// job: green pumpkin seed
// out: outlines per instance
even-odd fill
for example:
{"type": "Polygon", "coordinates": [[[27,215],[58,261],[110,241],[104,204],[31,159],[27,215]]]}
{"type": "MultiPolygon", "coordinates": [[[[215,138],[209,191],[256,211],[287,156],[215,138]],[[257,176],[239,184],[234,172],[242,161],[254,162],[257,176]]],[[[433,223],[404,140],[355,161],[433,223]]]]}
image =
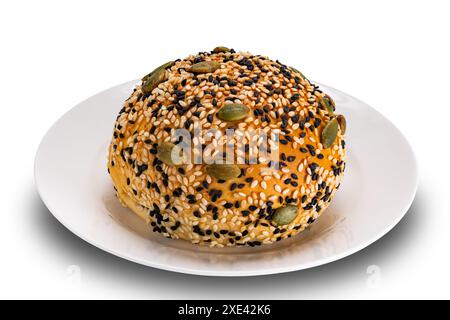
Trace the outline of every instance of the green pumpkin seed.
{"type": "Polygon", "coordinates": [[[296,217],[298,212],[298,208],[296,206],[292,205],[286,205],[288,206],[277,208],[273,216],[272,220],[277,226],[281,226],[286,225],[292,222],[296,217]]]}
{"type": "Polygon", "coordinates": [[[149,94],[161,83],[167,80],[166,79],[165,69],[160,68],[162,69],[157,69],[154,73],[149,76],[142,86],[142,92],[145,94],[149,94]]]}
{"type": "Polygon", "coordinates": [[[301,72],[297,69],[293,67],[290,67],[291,69],[298,73],[305,79],[306,79],[306,78],[302,72],[301,72]]]}
{"type": "Polygon", "coordinates": [[[230,49],[226,47],[222,46],[217,46],[219,47],[214,48],[213,53],[223,53],[230,52],[230,49]]]}
{"type": "Polygon", "coordinates": [[[190,71],[190,72],[198,74],[201,73],[212,73],[218,69],[220,68],[220,63],[215,61],[202,61],[191,66],[190,71]]]}
{"type": "Polygon", "coordinates": [[[321,142],[324,148],[329,148],[334,142],[336,138],[339,128],[339,124],[337,119],[333,118],[326,124],[321,134],[321,142]]]}
{"type": "Polygon", "coordinates": [[[222,107],[218,112],[217,115],[221,120],[228,121],[238,121],[244,119],[248,114],[250,110],[248,107],[242,104],[233,103],[231,104],[227,104],[222,107]]]}
{"type": "Polygon", "coordinates": [[[335,109],[334,106],[334,101],[327,95],[325,95],[320,101],[321,106],[331,114],[333,114],[335,109]]]}
{"type": "Polygon", "coordinates": [[[233,164],[211,164],[206,166],[206,170],[209,175],[217,179],[226,180],[236,178],[241,174],[241,170],[240,169],[237,165],[233,164]]]}
{"type": "Polygon", "coordinates": [[[175,61],[170,61],[162,65],[155,69],[151,72],[142,78],[143,83],[144,82],[154,73],[158,70],[160,69],[164,69],[164,70],[174,65],[175,63],[175,61]]]}
{"type": "Polygon", "coordinates": [[[157,146],[157,150],[158,158],[163,162],[168,165],[172,166],[176,166],[181,164],[183,163],[182,150],[176,145],[172,143],[168,142],[163,142],[157,146]]]}
{"type": "Polygon", "coordinates": [[[335,109],[335,102],[329,95],[325,94],[325,95],[330,102],[333,108],[335,109]]]}
{"type": "Polygon", "coordinates": [[[339,124],[339,126],[341,130],[342,134],[345,134],[346,130],[346,120],[344,116],[342,115],[338,115],[337,118],[337,120],[339,124]]]}

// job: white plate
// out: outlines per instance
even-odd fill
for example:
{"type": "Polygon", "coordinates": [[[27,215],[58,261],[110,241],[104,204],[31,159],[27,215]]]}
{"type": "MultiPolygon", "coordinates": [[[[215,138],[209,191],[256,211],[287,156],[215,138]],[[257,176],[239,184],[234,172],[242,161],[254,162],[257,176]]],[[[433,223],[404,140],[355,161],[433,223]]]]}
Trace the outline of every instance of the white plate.
{"type": "Polygon", "coordinates": [[[124,101],[129,95],[137,81],[132,81],[101,92],[76,106],[55,123],[45,136],[36,155],[35,166],[35,179],[38,191],[45,204],[57,219],[71,231],[86,241],[112,254],[147,266],[184,273],[217,276],[245,276],[271,274],[304,269],[331,262],[349,255],[369,245],[384,235],[399,222],[411,204],[417,188],[418,176],[415,158],[411,147],[396,127],[379,113],[364,103],[344,93],[322,85],[321,88],[335,99],[338,110],[347,118],[348,126],[346,142],[348,147],[347,167],[342,185],[331,205],[311,228],[290,239],[260,247],[214,248],[200,247],[181,240],[166,239],[150,231],[127,209],[122,207],[114,196],[112,183],[106,169],[107,148],[111,138],[115,119],[124,101]]]}

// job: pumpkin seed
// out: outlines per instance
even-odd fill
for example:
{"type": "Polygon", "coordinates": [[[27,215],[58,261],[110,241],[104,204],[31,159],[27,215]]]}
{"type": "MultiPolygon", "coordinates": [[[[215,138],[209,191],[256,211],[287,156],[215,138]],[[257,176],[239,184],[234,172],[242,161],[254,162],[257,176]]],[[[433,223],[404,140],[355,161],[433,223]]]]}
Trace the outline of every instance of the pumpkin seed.
{"type": "Polygon", "coordinates": [[[339,126],[341,130],[342,134],[345,134],[346,130],[346,120],[344,116],[342,115],[338,115],[337,118],[337,120],[339,124],[339,126]]]}
{"type": "Polygon", "coordinates": [[[209,175],[217,179],[226,180],[236,178],[241,174],[241,170],[240,169],[237,165],[233,164],[211,164],[206,166],[206,170],[209,175]]]}
{"type": "Polygon", "coordinates": [[[294,220],[297,215],[298,211],[297,207],[293,205],[286,205],[288,206],[277,208],[273,216],[272,220],[277,226],[281,226],[286,225],[290,223],[294,220]]]}
{"type": "Polygon", "coordinates": [[[297,69],[293,67],[290,67],[291,69],[298,73],[305,79],[306,79],[306,78],[302,72],[301,72],[297,69]]]}
{"type": "Polygon", "coordinates": [[[335,109],[334,105],[334,101],[327,95],[325,95],[320,101],[320,103],[324,109],[325,109],[331,114],[333,114],[335,109]]]}
{"type": "Polygon", "coordinates": [[[159,69],[166,69],[174,65],[175,61],[170,61],[162,65],[155,69],[151,72],[142,78],[143,83],[144,82],[154,73],[159,69]]]}
{"type": "Polygon", "coordinates": [[[163,142],[157,146],[157,150],[158,158],[163,162],[168,165],[172,166],[176,166],[182,164],[183,160],[182,153],[182,151],[180,147],[172,143],[168,142],[163,142]]]}
{"type": "Polygon", "coordinates": [[[195,73],[212,73],[218,69],[220,68],[220,63],[215,61],[202,61],[191,66],[190,71],[190,72],[195,73]]]}
{"type": "Polygon", "coordinates": [[[327,94],[323,95],[327,98],[333,107],[334,109],[335,107],[335,103],[333,99],[327,94]]]}
{"type": "Polygon", "coordinates": [[[242,104],[232,103],[234,104],[227,104],[225,105],[218,111],[217,115],[221,120],[228,121],[237,121],[241,120],[247,116],[250,110],[248,107],[242,104]]]}
{"type": "Polygon", "coordinates": [[[214,48],[213,53],[223,53],[230,52],[230,49],[226,47],[222,46],[217,46],[219,47],[214,48]]]}
{"type": "Polygon", "coordinates": [[[165,69],[161,68],[162,69],[158,69],[152,74],[149,77],[144,83],[141,88],[143,93],[146,94],[150,94],[158,85],[166,80],[166,74],[165,69]]]}
{"type": "Polygon", "coordinates": [[[321,142],[324,148],[329,148],[334,142],[336,138],[339,128],[339,124],[337,119],[333,118],[326,124],[321,134],[321,142]]]}

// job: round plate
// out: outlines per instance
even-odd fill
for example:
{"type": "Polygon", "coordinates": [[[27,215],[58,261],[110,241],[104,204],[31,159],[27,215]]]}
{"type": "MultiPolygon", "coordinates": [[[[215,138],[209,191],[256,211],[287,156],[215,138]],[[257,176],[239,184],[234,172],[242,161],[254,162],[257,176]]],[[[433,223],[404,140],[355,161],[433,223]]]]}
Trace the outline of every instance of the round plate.
{"type": "Polygon", "coordinates": [[[106,169],[107,151],[116,117],[123,104],[138,81],[132,81],[101,92],[76,106],[55,123],[47,133],[40,145],[35,159],[35,180],[39,194],[48,208],[59,221],[71,231],[86,241],[112,254],[147,266],[184,273],[217,276],[245,276],[271,274],[304,269],[331,262],[349,255],[369,245],[384,235],[399,222],[411,204],[417,188],[418,180],[416,161],[411,147],[396,127],[379,113],[364,103],[337,90],[321,85],[322,89],[334,98],[339,112],[345,115],[348,125],[346,136],[347,147],[347,167],[341,187],[331,205],[311,227],[293,238],[260,247],[238,247],[212,248],[193,245],[186,241],[167,239],[151,231],[128,209],[121,206],[114,195],[112,183],[106,169]]]}

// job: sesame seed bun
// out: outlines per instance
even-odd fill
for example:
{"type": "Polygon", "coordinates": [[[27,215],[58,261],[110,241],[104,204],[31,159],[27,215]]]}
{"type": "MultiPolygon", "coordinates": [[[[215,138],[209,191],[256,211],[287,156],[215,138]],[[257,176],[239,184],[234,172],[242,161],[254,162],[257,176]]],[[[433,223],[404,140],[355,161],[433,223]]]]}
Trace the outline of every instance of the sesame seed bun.
{"type": "MultiPolygon", "coordinates": [[[[116,120],[112,141],[109,148],[108,167],[119,200],[147,223],[152,230],[168,237],[212,246],[257,245],[272,243],[295,235],[317,219],[328,206],[339,186],[345,167],[345,146],[342,116],[338,119],[332,99],[295,69],[264,57],[219,47],[223,49],[191,56],[164,65],[145,78],[126,101],[116,120]],[[214,128],[224,135],[214,143],[224,144],[225,129],[234,128],[253,133],[246,138],[250,139],[263,133],[279,132],[279,140],[277,168],[269,170],[269,163],[238,164],[240,175],[223,180],[210,175],[206,163],[171,165],[162,160],[157,147],[164,143],[176,143],[173,134],[175,129],[183,128],[193,133],[194,123],[200,123],[203,132],[214,128]],[[218,116],[219,110],[230,103],[245,105],[250,111],[243,119],[226,122],[218,116]],[[290,207],[290,212],[280,218],[280,208],[290,207]],[[202,65],[192,66],[205,61],[215,62],[206,68],[202,65]],[[332,124],[338,121],[340,126],[333,129],[332,124]],[[156,74],[159,81],[152,83],[156,74]]],[[[194,140],[193,143],[205,147],[213,142],[194,140]]]]}

